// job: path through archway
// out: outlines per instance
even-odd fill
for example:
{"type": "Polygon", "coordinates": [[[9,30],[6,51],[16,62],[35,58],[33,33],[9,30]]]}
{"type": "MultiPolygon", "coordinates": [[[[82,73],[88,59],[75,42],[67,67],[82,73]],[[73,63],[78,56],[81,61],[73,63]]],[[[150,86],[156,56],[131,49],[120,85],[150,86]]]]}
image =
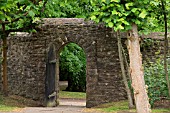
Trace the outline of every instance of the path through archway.
{"type": "Polygon", "coordinates": [[[59,105],[79,106],[86,106],[86,59],[84,50],[81,47],[74,43],[70,43],[68,44],[67,44],[62,48],[60,52],[59,67],[59,88],[60,86],[59,95],[59,105]]]}

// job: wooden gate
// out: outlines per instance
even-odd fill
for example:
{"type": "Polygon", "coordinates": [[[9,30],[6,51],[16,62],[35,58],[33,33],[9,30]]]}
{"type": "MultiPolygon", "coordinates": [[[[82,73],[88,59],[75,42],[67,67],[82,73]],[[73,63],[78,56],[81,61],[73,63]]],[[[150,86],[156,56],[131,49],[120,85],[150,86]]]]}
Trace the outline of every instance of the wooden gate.
{"type": "Polygon", "coordinates": [[[57,97],[56,94],[57,96],[56,87],[56,57],[55,46],[53,45],[50,46],[47,56],[48,54],[46,62],[46,70],[45,85],[45,94],[46,102],[46,106],[51,107],[53,107],[57,105],[56,102],[57,97]]]}

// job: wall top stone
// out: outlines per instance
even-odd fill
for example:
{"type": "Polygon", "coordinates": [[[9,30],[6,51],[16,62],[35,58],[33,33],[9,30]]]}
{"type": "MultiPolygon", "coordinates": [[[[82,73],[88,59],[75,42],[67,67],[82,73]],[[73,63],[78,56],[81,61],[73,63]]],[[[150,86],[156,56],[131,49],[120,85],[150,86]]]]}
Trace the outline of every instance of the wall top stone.
{"type": "Polygon", "coordinates": [[[43,25],[63,25],[67,24],[65,25],[69,24],[68,25],[72,24],[76,24],[89,25],[95,24],[95,22],[88,20],[90,21],[85,21],[85,19],[81,18],[43,18],[43,25]]]}
{"type": "MultiPolygon", "coordinates": [[[[97,24],[93,21],[90,20],[86,21],[85,19],[81,18],[43,18],[43,26],[54,25],[58,26],[58,25],[62,26],[60,25],[83,25],[81,26],[86,25],[94,26],[93,25],[100,27],[99,26],[105,27],[104,26],[104,24],[103,23],[97,24]]],[[[160,39],[158,40],[163,39],[164,39],[164,33],[162,32],[152,32],[154,33],[150,33],[146,35],[143,35],[145,34],[140,35],[140,37],[145,38],[160,39]]],[[[121,33],[122,38],[126,38],[126,32],[122,32],[124,33],[121,33]]],[[[168,36],[170,36],[170,33],[168,33],[168,36]]]]}

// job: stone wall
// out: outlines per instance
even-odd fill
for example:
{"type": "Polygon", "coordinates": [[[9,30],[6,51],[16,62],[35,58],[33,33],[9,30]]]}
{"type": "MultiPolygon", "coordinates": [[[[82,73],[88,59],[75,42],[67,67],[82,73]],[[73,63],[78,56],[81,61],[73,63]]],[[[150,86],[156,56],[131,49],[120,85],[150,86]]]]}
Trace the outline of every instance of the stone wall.
{"type": "MultiPolygon", "coordinates": [[[[44,106],[45,92],[45,80],[46,62],[46,58],[50,45],[53,44],[55,45],[57,55],[56,59],[58,62],[60,50],[68,43],[73,42],[77,44],[85,50],[87,60],[86,71],[87,86],[86,92],[87,96],[86,107],[92,107],[104,103],[126,99],[126,94],[124,85],[122,80],[119,61],[117,43],[116,34],[111,32],[111,29],[106,28],[101,25],[97,25],[90,21],[86,22],[82,19],[66,19],[44,19],[44,23],[40,27],[41,30],[36,33],[29,34],[27,33],[23,33],[8,37],[8,75],[9,89],[10,93],[23,96],[29,98],[40,101],[44,106]]],[[[57,79],[56,92],[60,91],[59,90],[58,85],[58,79],[57,79]]],[[[57,73],[59,69],[57,67],[57,73]]],[[[58,78],[60,76],[57,74],[58,78]]]]}
{"type": "Polygon", "coordinates": [[[146,39],[145,38],[142,42],[141,40],[141,49],[143,61],[145,63],[150,64],[150,62],[155,62],[156,60],[161,58],[162,59],[163,59],[164,49],[164,40],[162,39],[155,39],[151,37],[146,39]]]}
{"type": "MultiPolygon", "coordinates": [[[[46,59],[46,55],[51,44],[54,44],[56,48],[57,58],[55,59],[59,59],[59,55],[60,51],[64,46],[70,42],[74,42],[84,49],[85,53],[86,53],[87,63],[86,69],[87,87],[86,91],[87,95],[87,107],[95,106],[99,104],[126,99],[126,95],[125,90],[120,72],[119,60],[117,50],[117,42],[115,36],[111,37],[111,29],[108,29],[101,25],[97,25],[91,22],[86,22],[82,19],[44,19],[44,23],[40,27],[41,30],[36,33],[32,34],[18,34],[14,36],[9,37],[8,48],[8,72],[9,90],[11,94],[21,95],[22,96],[43,102],[44,102],[45,88],[45,81],[46,59]]],[[[58,93],[58,87],[57,90],[58,93]]]]}

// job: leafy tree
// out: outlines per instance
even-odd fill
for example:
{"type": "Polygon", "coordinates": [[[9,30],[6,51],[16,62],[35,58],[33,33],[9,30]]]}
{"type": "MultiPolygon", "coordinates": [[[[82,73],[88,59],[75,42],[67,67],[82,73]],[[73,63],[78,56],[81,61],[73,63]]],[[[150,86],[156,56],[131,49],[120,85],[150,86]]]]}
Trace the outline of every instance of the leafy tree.
{"type": "Polygon", "coordinates": [[[39,18],[39,14],[40,16],[41,12],[45,6],[45,3],[48,1],[36,0],[1,0],[0,3],[0,41],[1,39],[3,43],[2,46],[3,60],[2,64],[3,70],[3,91],[6,96],[7,94],[7,36],[8,36],[10,32],[25,31],[35,31],[35,27],[37,24],[36,22],[39,18]]]}
{"type": "Polygon", "coordinates": [[[93,0],[92,3],[95,8],[94,13],[93,11],[90,18],[95,21],[98,22],[104,22],[106,26],[112,28],[116,31],[121,30],[128,31],[127,35],[128,39],[128,46],[130,62],[130,69],[132,80],[132,87],[134,88],[134,92],[136,107],[138,113],[150,113],[150,107],[146,90],[144,78],[144,73],[142,69],[142,61],[141,57],[139,41],[138,30],[138,26],[142,25],[141,23],[147,20],[144,18],[146,17],[148,12],[146,10],[149,6],[149,1],[147,0],[138,1],[122,0],[93,0]]]}
{"type": "Polygon", "coordinates": [[[68,85],[67,90],[72,91],[85,91],[86,89],[86,61],[85,54],[82,48],[75,44],[75,43],[71,43],[65,46],[60,54],[60,80],[68,80],[68,85]]]}
{"type": "Polygon", "coordinates": [[[165,32],[164,30],[165,34],[164,37],[165,35],[164,44],[164,69],[167,82],[167,84],[169,91],[169,98],[170,96],[170,82],[168,72],[168,68],[167,57],[168,47],[169,49],[168,44],[168,34],[167,36],[168,30],[168,21],[167,14],[166,5],[166,1],[162,0],[161,0],[162,12],[163,18],[164,16],[164,28],[165,32]]]}
{"type": "MultiPolygon", "coordinates": [[[[138,39],[135,39],[135,37],[138,38],[138,33],[137,28],[142,32],[146,34],[150,32],[157,31],[165,31],[165,48],[164,63],[166,75],[167,85],[169,88],[169,82],[167,66],[166,60],[167,58],[167,54],[166,56],[168,45],[168,38],[167,36],[168,26],[170,23],[169,16],[168,12],[170,12],[170,1],[164,0],[154,0],[150,1],[146,0],[140,1],[120,0],[93,0],[92,4],[95,8],[95,10],[91,15],[91,19],[96,21],[97,22],[104,22],[107,26],[112,28],[116,31],[120,30],[125,31],[129,30],[128,31],[128,46],[131,63],[129,64],[131,65],[132,83],[133,87],[137,86],[137,83],[133,82],[133,77],[135,74],[133,75],[133,65],[132,61],[134,60],[135,56],[131,58],[131,55],[136,54],[131,50],[135,50],[135,48],[139,50],[139,46],[138,39]]],[[[141,112],[143,111],[139,110],[137,109],[143,105],[139,106],[138,106],[136,101],[137,111],[141,112]]],[[[140,59],[140,53],[138,57],[138,62],[140,59]]],[[[143,76],[143,72],[141,70],[141,75],[143,76]]],[[[136,51],[137,54],[140,51],[136,51]]],[[[144,89],[145,89],[144,83],[143,85],[144,89]]],[[[143,82],[143,77],[141,78],[143,82]]],[[[141,65],[141,63],[138,64],[141,65]]],[[[169,91],[170,91],[170,90],[168,87],[169,91]]],[[[148,106],[148,104],[145,105],[148,106]]],[[[143,66],[138,66],[141,67],[143,66]]],[[[137,89],[140,87],[136,88],[137,89]]]]}

